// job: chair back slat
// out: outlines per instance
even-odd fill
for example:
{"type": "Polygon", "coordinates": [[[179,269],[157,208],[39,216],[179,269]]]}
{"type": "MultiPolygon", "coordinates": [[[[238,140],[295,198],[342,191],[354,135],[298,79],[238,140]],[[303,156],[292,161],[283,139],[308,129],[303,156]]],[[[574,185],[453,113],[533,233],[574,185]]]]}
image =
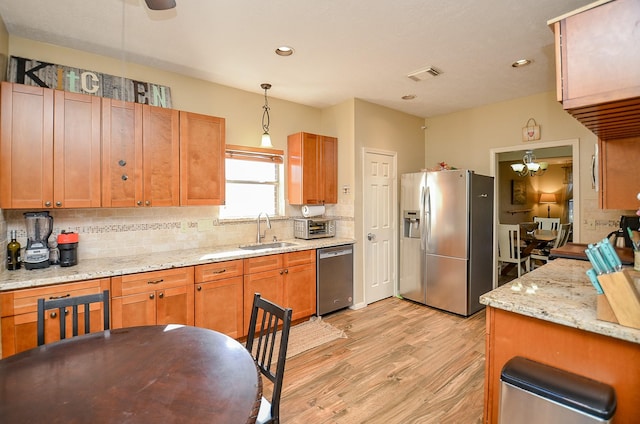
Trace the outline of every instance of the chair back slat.
{"type": "Polygon", "coordinates": [[[58,309],[58,316],[60,332],[60,339],[66,339],[66,309],[70,307],[72,312],[72,337],[79,336],[79,323],[78,325],[79,310],[78,306],[82,305],[84,313],[84,334],[89,333],[91,328],[90,311],[90,304],[95,303],[102,303],[103,315],[103,329],[107,331],[110,327],[109,322],[109,290],[105,290],[101,293],[72,297],[66,297],[47,300],[43,298],[38,300],[37,344],[39,346],[45,343],[45,330],[44,326],[45,320],[45,314],[47,310],[58,309]]]}

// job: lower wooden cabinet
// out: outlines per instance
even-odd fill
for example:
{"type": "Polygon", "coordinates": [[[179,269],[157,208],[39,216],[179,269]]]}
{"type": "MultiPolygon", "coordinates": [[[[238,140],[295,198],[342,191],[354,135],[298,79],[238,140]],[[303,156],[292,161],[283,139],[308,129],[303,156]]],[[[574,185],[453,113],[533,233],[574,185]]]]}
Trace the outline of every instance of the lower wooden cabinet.
{"type": "MultiPolygon", "coordinates": [[[[110,278],[104,278],[78,282],[4,292],[0,292],[0,321],[2,340],[2,358],[11,355],[33,348],[37,346],[37,302],[39,298],[53,299],[59,297],[71,297],[99,293],[110,288],[110,278]]],[[[58,316],[51,317],[56,311],[50,311],[45,316],[45,341],[49,343],[60,339],[58,316]]],[[[102,305],[97,303],[91,305],[91,332],[103,330],[102,305]]],[[[72,331],[71,315],[69,314],[66,325],[67,329],[67,337],[71,337],[72,331]]],[[[85,313],[79,312],[79,322],[83,322],[85,313]]],[[[79,326],[79,333],[84,334],[84,326],[79,326]]]]}
{"type": "Polygon", "coordinates": [[[297,320],[316,314],[316,254],[315,249],[295,252],[245,259],[244,294],[244,316],[245,322],[249,323],[253,301],[254,293],[260,293],[262,297],[282,306],[292,308],[292,320],[297,320]]]}
{"type": "Polygon", "coordinates": [[[194,273],[194,267],[184,267],[165,270],[112,277],[111,281],[112,289],[112,328],[119,328],[145,325],[168,324],[177,324],[194,325],[194,293],[193,289],[194,273]]]}
{"type": "Polygon", "coordinates": [[[229,261],[195,266],[195,326],[211,329],[225,334],[236,339],[241,337],[247,332],[244,328],[245,324],[243,317],[243,261],[239,260],[229,261]]]}

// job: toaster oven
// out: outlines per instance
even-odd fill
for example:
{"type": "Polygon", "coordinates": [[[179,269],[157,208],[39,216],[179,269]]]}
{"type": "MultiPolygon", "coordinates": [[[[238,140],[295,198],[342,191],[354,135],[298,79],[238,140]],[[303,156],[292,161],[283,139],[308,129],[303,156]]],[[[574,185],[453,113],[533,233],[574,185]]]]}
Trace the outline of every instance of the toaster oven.
{"type": "Polygon", "coordinates": [[[335,220],[320,218],[315,219],[311,218],[302,218],[300,219],[294,219],[294,237],[302,239],[310,239],[330,237],[335,237],[335,220]]]}

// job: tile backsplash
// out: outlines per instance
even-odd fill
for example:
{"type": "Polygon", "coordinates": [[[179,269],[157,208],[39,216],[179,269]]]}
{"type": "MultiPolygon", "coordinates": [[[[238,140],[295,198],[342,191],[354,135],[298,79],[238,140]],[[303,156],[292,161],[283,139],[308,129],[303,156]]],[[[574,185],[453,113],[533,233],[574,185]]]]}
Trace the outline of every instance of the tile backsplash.
{"type": "MultiPolygon", "coordinates": [[[[232,220],[218,221],[218,206],[206,207],[142,208],[104,209],[50,210],[53,220],[53,233],[49,240],[54,240],[62,231],[75,232],[79,234],[78,255],[79,260],[141,254],[165,251],[212,247],[223,245],[256,243],[257,224],[255,219],[232,220]]],[[[261,232],[266,232],[266,241],[271,241],[275,237],[280,240],[293,238],[293,218],[301,216],[299,207],[288,206],[287,217],[271,217],[272,228],[268,230],[263,217],[261,224],[261,232]]],[[[325,216],[337,219],[337,236],[353,238],[354,234],[353,210],[347,205],[332,205],[327,207],[325,216]],[[346,215],[335,215],[338,211],[346,215]]],[[[23,210],[3,210],[4,220],[0,220],[0,234],[5,235],[13,229],[17,230],[17,237],[22,247],[26,246],[26,231],[23,210]]],[[[2,249],[4,257],[2,263],[6,263],[6,252],[2,249]]]]}

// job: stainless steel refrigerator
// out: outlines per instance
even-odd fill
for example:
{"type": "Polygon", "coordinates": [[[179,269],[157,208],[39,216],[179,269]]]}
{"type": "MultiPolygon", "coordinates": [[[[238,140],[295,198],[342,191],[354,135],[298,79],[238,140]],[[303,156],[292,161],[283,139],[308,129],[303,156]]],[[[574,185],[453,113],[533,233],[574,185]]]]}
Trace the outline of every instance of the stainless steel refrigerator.
{"type": "Polygon", "coordinates": [[[468,170],[448,170],[446,171],[411,173],[401,175],[401,195],[402,231],[400,243],[400,271],[399,294],[404,298],[467,317],[483,308],[479,302],[479,296],[492,290],[494,177],[480,175],[468,170]]]}

